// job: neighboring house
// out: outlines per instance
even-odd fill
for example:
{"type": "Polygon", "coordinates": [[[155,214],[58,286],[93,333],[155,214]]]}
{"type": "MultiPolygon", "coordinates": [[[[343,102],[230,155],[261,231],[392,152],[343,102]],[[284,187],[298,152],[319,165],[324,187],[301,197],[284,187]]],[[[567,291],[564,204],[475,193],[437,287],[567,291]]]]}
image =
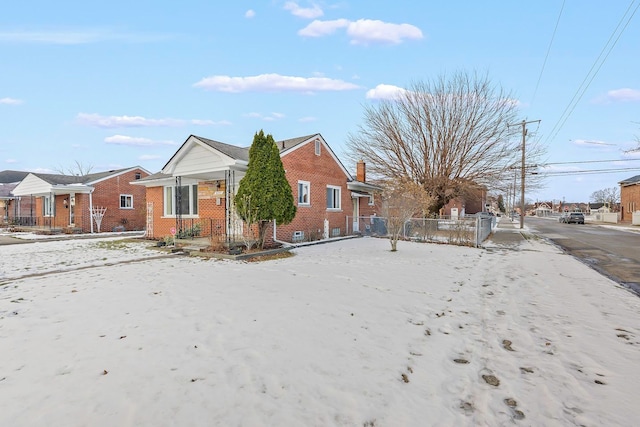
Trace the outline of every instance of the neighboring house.
{"type": "Polygon", "coordinates": [[[451,200],[440,210],[439,215],[447,217],[463,217],[466,215],[471,215],[487,210],[486,205],[488,202],[487,191],[486,187],[470,183],[463,194],[451,200]]]}
{"type": "Polygon", "coordinates": [[[132,185],[131,182],[147,177],[150,173],[139,166],[90,174],[80,176],[53,174],[29,173],[12,191],[14,197],[29,198],[35,201],[33,208],[28,212],[23,211],[9,220],[19,226],[38,227],[56,231],[89,233],[99,231],[130,230],[144,230],[146,219],[146,204],[144,188],[132,185]],[[99,230],[96,220],[92,220],[92,211],[94,216],[99,216],[98,211],[102,214],[99,230]]]}
{"type": "Polygon", "coordinates": [[[619,182],[620,188],[621,222],[631,222],[632,220],[633,213],[640,211],[640,175],[634,176],[619,182]]]}
{"type": "MultiPolygon", "coordinates": [[[[191,135],[160,171],[133,184],[146,186],[147,212],[147,236],[153,238],[162,238],[171,234],[216,237],[221,240],[242,239],[247,233],[247,227],[235,212],[233,198],[248,167],[249,149],[191,135]]],[[[268,238],[289,242],[305,241],[364,232],[371,223],[371,217],[375,212],[375,194],[381,188],[367,183],[364,162],[358,163],[356,179],[352,177],[320,134],[306,136],[276,142],[298,211],[290,224],[283,225],[275,224],[273,233],[268,233],[268,238]]]]}
{"type": "Polygon", "coordinates": [[[537,202],[535,205],[535,215],[539,217],[544,217],[551,216],[553,211],[549,203],[545,202],[537,202]]]}
{"type": "Polygon", "coordinates": [[[7,224],[10,217],[20,216],[21,212],[30,212],[33,207],[33,199],[29,198],[25,198],[15,197],[12,192],[19,182],[27,176],[28,172],[8,170],[0,171],[0,224],[7,224]]]}

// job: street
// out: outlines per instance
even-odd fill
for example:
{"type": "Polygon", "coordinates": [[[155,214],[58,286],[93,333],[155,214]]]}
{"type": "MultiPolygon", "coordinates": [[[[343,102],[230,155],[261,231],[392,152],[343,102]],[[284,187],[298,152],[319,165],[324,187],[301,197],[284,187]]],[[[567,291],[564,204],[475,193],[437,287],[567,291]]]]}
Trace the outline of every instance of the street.
{"type": "Polygon", "coordinates": [[[528,227],[539,235],[551,241],[586,264],[615,281],[633,290],[636,294],[640,295],[640,233],[626,231],[612,227],[607,227],[589,223],[583,224],[569,224],[559,223],[556,218],[552,220],[533,217],[526,217],[526,223],[528,227]]]}

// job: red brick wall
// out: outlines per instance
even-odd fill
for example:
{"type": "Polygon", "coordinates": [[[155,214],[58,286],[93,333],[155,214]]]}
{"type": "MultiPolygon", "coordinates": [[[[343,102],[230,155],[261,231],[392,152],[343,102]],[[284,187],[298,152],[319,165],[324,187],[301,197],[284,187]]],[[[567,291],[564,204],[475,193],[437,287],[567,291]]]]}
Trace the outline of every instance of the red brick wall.
{"type": "Polygon", "coordinates": [[[632,214],[633,210],[637,211],[640,210],[640,183],[635,185],[627,186],[622,186],[620,191],[621,199],[621,221],[626,222],[632,222],[632,214]]]}
{"type": "MultiPolygon", "coordinates": [[[[142,179],[149,174],[140,169],[134,169],[128,172],[99,182],[94,185],[95,189],[92,196],[94,207],[105,207],[107,208],[101,224],[100,231],[113,231],[114,227],[124,226],[126,231],[139,230],[144,230],[146,222],[146,194],[145,187],[131,184],[129,183],[135,181],[135,174],[140,172],[142,179]],[[120,209],[120,195],[133,195],[133,209],[120,209]]],[[[76,209],[76,216],[79,212],[78,211],[86,209],[76,209]]],[[[94,231],[96,231],[95,222],[94,224],[94,231]]],[[[88,215],[88,205],[86,211],[88,215]]],[[[76,203],[78,199],[76,195],[76,203]]]]}
{"type": "Polygon", "coordinates": [[[342,236],[346,233],[347,217],[353,216],[353,207],[350,195],[346,185],[347,179],[343,171],[335,161],[325,146],[322,146],[320,156],[315,156],[315,144],[311,142],[285,155],[282,159],[287,179],[292,187],[295,205],[297,205],[298,195],[298,180],[310,182],[310,206],[298,206],[296,216],[290,224],[277,226],[279,240],[291,241],[294,231],[303,231],[307,240],[312,234],[321,239],[324,228],[324,219],[329,220],[329,231],[334,228],[340,228],[342,236]],[[326,207],[326,185],[341,186],[341,211],[329,211],[326,207]]]}

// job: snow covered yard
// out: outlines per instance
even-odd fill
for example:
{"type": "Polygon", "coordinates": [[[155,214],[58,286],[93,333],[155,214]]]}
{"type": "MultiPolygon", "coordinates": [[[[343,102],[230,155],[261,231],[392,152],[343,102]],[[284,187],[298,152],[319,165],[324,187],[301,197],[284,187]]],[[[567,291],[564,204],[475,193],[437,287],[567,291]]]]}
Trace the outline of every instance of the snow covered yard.
{"type": "Polygon", "coordinates": [[[96,241],[43,242],[0,247],[0,419],[0,425],[95,426],[456,426],[543,425],[628,426],[639,420],[640,367],[640,299],[550,245],[535,240],[523,243],[517,250],[495,247],[488,250],[400,241],[398,253],[390,253],[388,240],[361,238],[296,249],[295,257],[258,263],[176,257],[114,263],[158,254],[137,244],[107,249],[96,241]],[[24,273],[60,270],[69,270],[18,279],[24,273]]]}

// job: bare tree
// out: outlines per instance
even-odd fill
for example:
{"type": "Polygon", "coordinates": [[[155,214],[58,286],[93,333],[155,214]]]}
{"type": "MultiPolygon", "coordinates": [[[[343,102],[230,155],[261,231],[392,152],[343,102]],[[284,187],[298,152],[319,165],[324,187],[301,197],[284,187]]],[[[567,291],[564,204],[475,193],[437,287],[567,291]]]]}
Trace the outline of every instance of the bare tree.
{"type": "Polygon", "coordinates": [[[79,161],[75,160],[73,165],[65,167],[61,166],[54,168],[54,171],[60,174],[65,175],[81,176],[88,175],[93,169],[93,165],[86,165],[79,161]]]}
{"type": "MultiPolygon", "coordinates": [[[[356,134],[350,134],[347,141],[347,156],[354,162],[360,159],[366,161],[370,173],[380,178],[404,178],[420,184],[433,199],[429,209],[436,213],[450,200],[458,196],[470,185],[482,185],[487,186],[512,179],[514,167],[518,167],[520,140],[516,136],[521,134],[518,127],[509,125],[517,123],[517,104],[509,95],[500,89],[496,89],[487,78],[459,71],[448,79],[443,76],[432,82],[416,82],[407,90],[400,91],[396,98],[365,107],[364,123],[356,134]]],[[[536,161],[529,156],[528,162],[536,161]]]]}
{"type": "Polygon", "coordinates": [[[390,239],[391,251],[397,251],[397,243],[403,233],[403,229],[407,221],[417,214],[423,216],[431,203],[432,199],[420,184],[401,178],[391,180],[386,182],[382,194],[382,206],[381,213],[387,220],[387,231],[390,239]]]}
{"type": "Polygon", "coordinates": [[[613,187],[609,188],[606,188],[599,190],[593,192],[590,198],[592,202],[596,203],[600,203],[609,204],[610,207],[613,208],[620,202],[620,192],[618,187],[613,187]]]}

